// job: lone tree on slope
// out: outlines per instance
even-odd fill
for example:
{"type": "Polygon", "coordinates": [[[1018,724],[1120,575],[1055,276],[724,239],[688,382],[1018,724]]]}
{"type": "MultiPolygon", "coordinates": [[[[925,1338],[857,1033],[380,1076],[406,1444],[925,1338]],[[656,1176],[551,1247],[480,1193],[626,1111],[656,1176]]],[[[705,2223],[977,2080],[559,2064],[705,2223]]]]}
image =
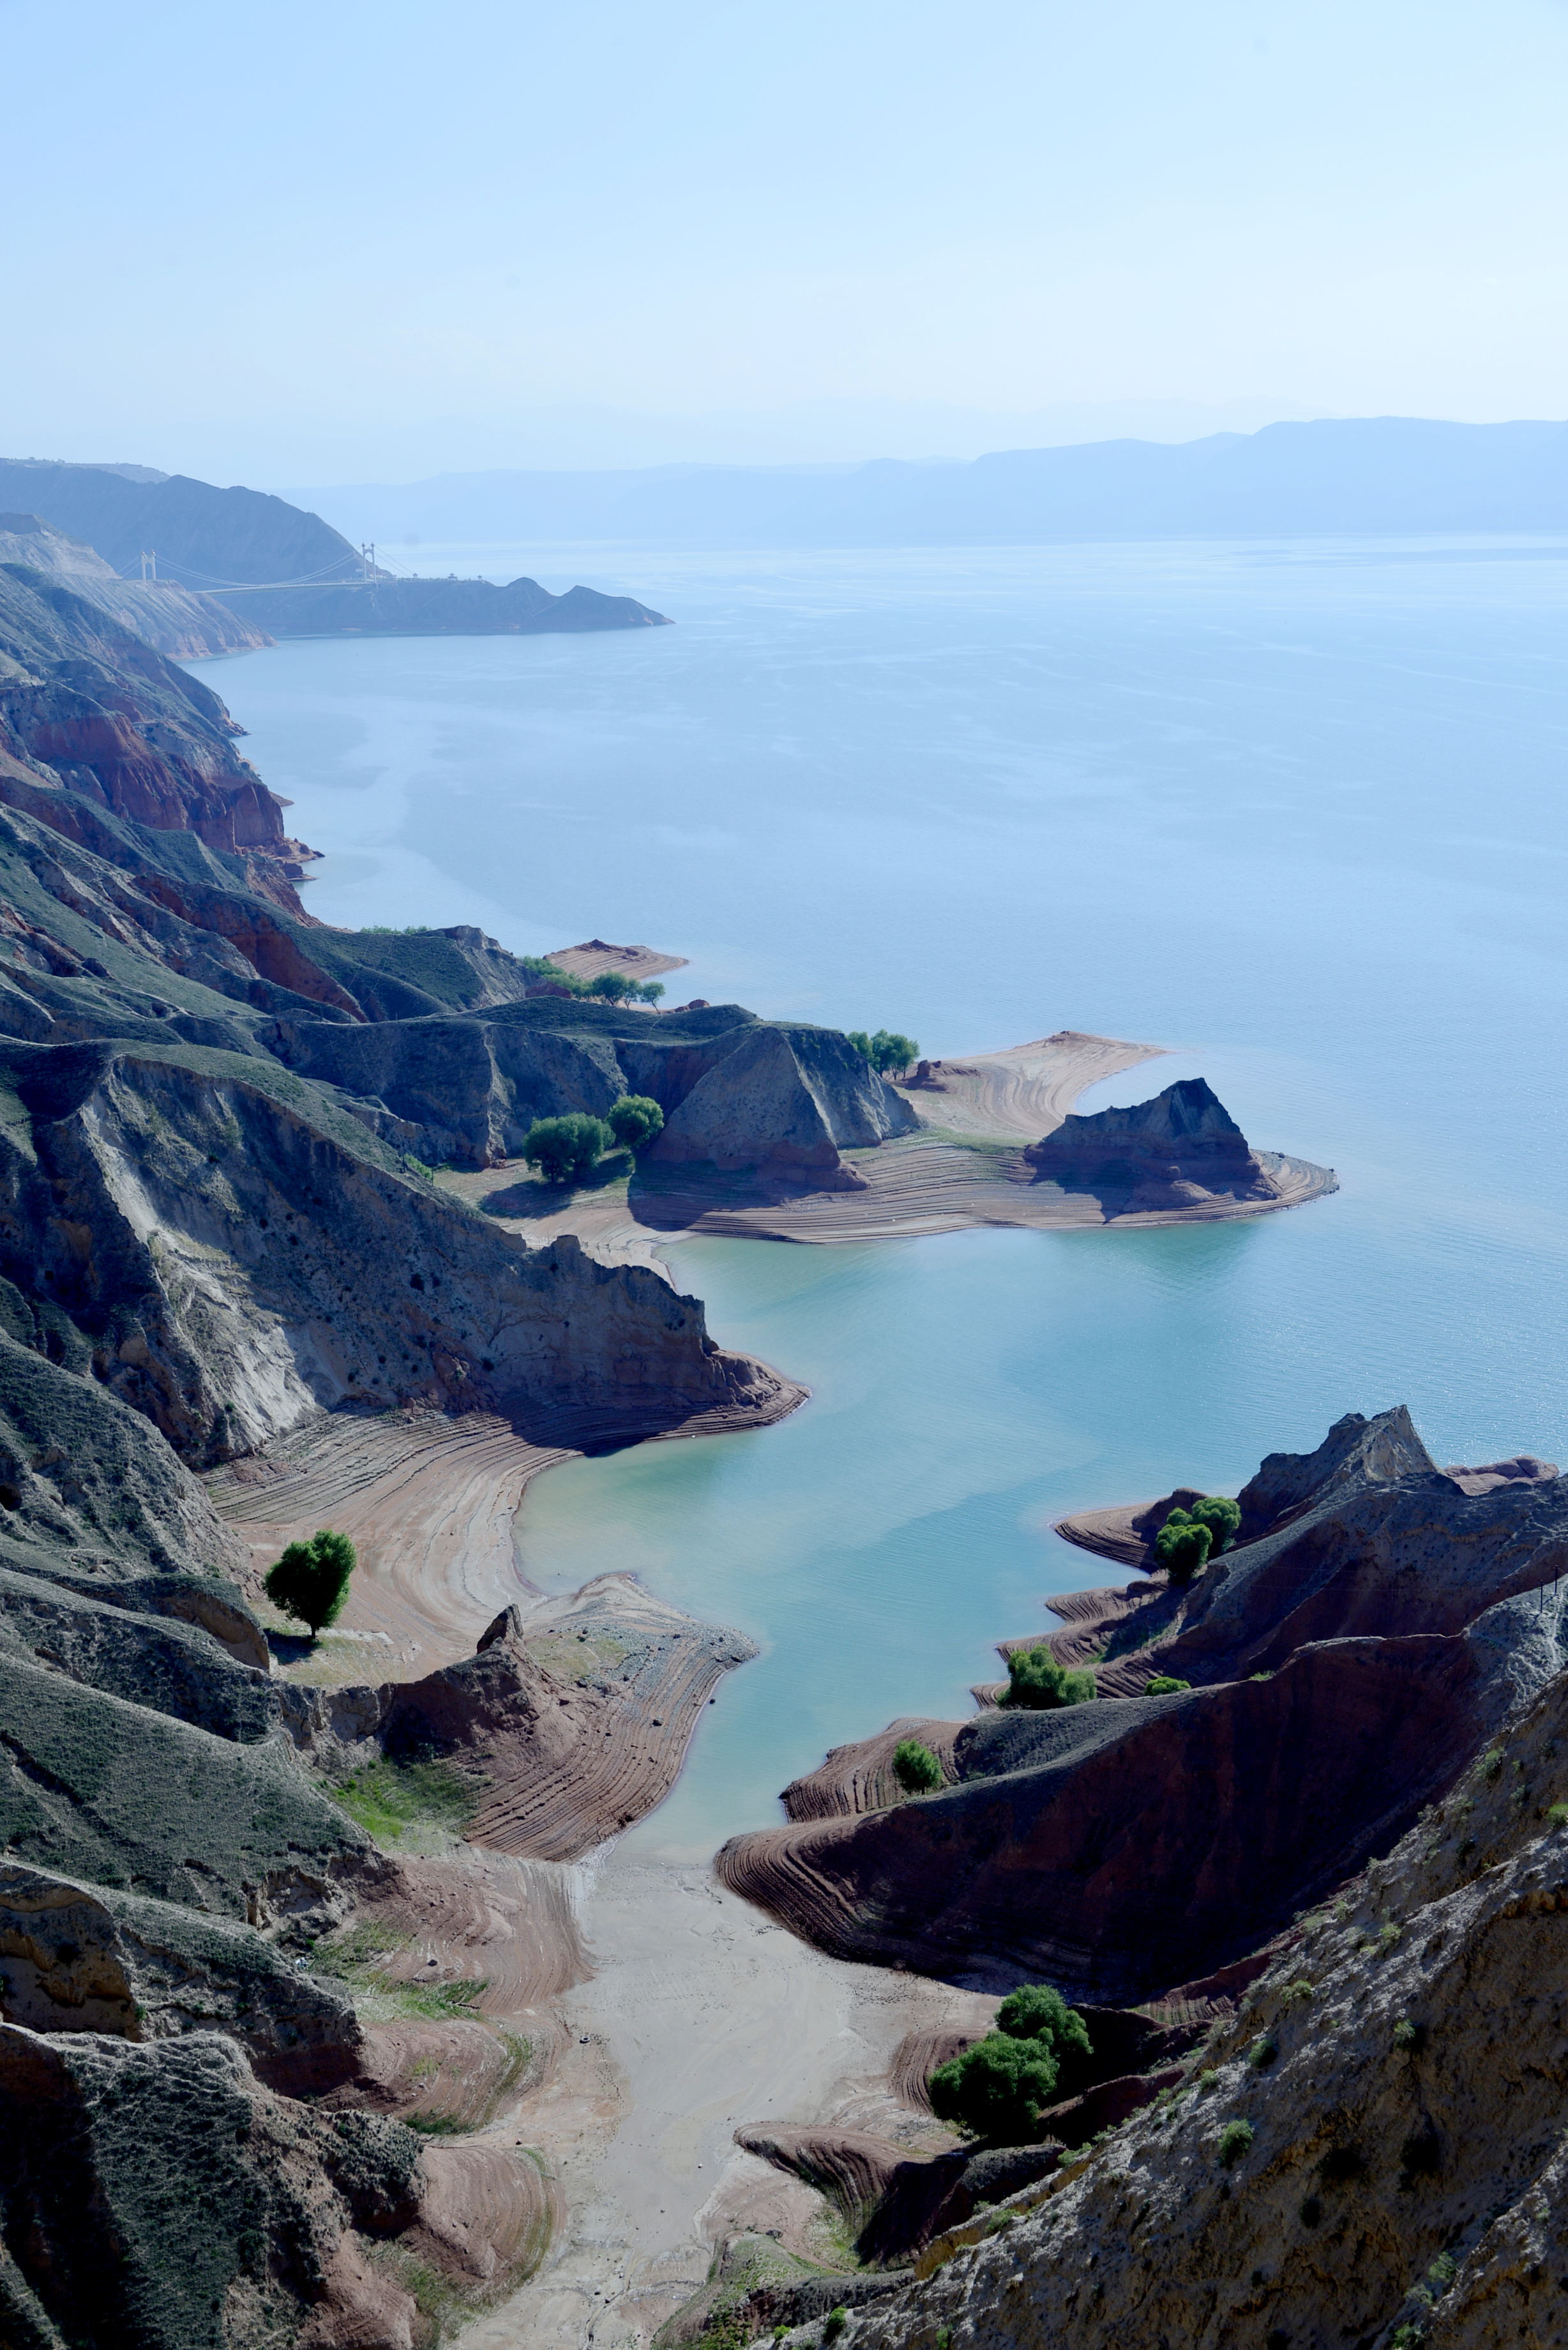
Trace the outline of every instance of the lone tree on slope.
{"type": "Polygon", "coordinates": [[[353,1544],[346,1535],[323,1528],[307,1540],[291,1542],[265,1577],[265,1590],[276,1607],[284,1613],[306,1625],[313,1638],[338,1618],[347,1597],[357,1557],[353,1544]]]}

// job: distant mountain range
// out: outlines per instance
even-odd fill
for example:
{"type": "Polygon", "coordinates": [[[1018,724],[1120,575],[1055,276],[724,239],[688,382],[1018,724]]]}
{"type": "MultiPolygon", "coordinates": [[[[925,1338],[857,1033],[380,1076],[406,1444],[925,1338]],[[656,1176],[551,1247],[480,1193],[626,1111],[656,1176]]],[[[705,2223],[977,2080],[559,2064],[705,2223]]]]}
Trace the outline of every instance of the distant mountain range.
{"type": "Polygon", "coordinates": [[[356,536],[374,537],[416,564],[418,544],[611,542],[708,547],[1031,543],[1054,540],[1568,532],[1568,422],[1467,424],[1399,417],[1274,423],[1251,435],[1224,433],[1177,445],[1128,440],[994,453],[967,463],[886,462],[832,466],[674,466],[624,472],[513,472],[445,475],[411,484],[320,487],[290,492],[356,536]]]}

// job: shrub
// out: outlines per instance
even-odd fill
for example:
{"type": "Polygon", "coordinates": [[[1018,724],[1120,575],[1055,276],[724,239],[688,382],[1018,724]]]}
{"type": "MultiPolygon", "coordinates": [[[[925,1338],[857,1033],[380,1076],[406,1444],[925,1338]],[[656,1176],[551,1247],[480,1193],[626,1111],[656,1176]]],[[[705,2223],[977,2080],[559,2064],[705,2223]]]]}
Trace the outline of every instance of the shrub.
{"type": "Polygon", "coordinates": [[[616,1140],[636,1153],[661,1132],[664,1123],[663,1111],[652,1097],[628,1095],[619,1097],[607,1111],[606,1120],[616,1140]]]}
{"type": "Polygon", "coordinates": [[[847,2324],[847,2309],[843,2305],[838,2305],[828,2314],[823,2327],[823,2339],[825,2343],[835,2341],[844,2331],[847,2324]]]}
{"type": "Polygon", "coordinates": [[[1292,2003],[1310,2002],[1314,1994],[1314,1989],[1311,1981],[1303,1978],[1297,1978],[1285,1984],[1281,1992],[1282,2001],[1292,2003]]]}
{"type": "Polygon", "coordinates": [[[1059,2068],[1053,2054],[1037,2041],[1021,2040],[995,2031],[931,2074],[928,2085],[933,2113],[970,2136],[1005,2145],[1029,2143],[1042,2113],[1054,2099],[1059,2068]]]}
{"type": "Polygon", "coordinates": [[[1247,2053],[1247,2061],[1254,2069],[1262,2070],[1274,2062],[1278,2054],[1278,2043],[1269,2033],[1262,2033],[1251,2044],[1247,2053]]]}
{"type": "Polygon", "coordinates": [[[1166,1675],[1156,1675],[1146,1683],[1144,1693],[1152,1697],[1189,1691],[1192,1684],[1186,1679],[1166,1675]]]}
{"type": "Polygon", "coordinates": [[[1240,1525],[1241,1514],[1238,1502],[1224,1496],[1205,1496],[1191,1505],[1188,1513],[1189,1519],[1210,1528],[1211,1555],[1218,1555],[1232,1545],[1240,1525]]]}
{"type": "Polygon", "coordinates": [[[536,1121],[524,1139],[521,1154],[525,1162],[537,1166],[547,1182],[561,1183],[575,1180],[588,1170],[614,1139],[610,1128],[600,1118],[578,1113],[536,1121]]]}
{"type": "Polygon", "coordinates": [[[1561,1828],[1568,1825],[1568,1803],[1558,1802],[1550,1806],[1547,1811],[1545,1816],[1550,1826],[1561,1828]]]}
{"type": "Polygon", "coordinates": [[[1231,2168],[1245,2154],[1253,2142],[1254,2133],[1252,2125],[1245,2119],[1235,2119],[1226,2124],[1220,2135],[1218,2145],[1218,2158],[1222,2168],[1231,2168]]]}
{"type": "Polygon", "coordinates": [[[1397,2020],[1393,2031],[1393,2043],[1402,2051],[1417,2051],[1424,2043],[1426,2035],[1423,2025],[1407,2017],[1397,2020]]]}
{"type": "Polygon", "coordinates": [[[914,1739],[905,1739],[897,1745],[893,1758],[894,1773],[902,1790],[911,1794],[932,1791],[943,1783],[943,1772],[939,1759],[928,1746],[914,1739]]]}
{"type": "Polygon", "coordinates": [[[1154,1548],[1158,1565],[1166,1570],[1172,1583],[1179,1586],[1189,1583],[1207,1563],[1213,1541],[1210,1527],[1192,1519],[1185,1510],[1174,1508],[1155,1536],[1154,1548]]]}
{"type": "Polygon", "coordinates": [[[1019,1986],[1002,2001],[997,2013],[996,2030],[1008,2037],[1048,2049],[1056,2065],[1058,2076],[1057,2098],[1071,2095],[1094,2052],[1084,2019],[1054,1986],[1043,1983],[1019,1986]]]}
{"type": "Polygon", "coordinates": [[[1073,1671],[1061,1665],[1047,1647],[1043,1644],[1025,1649],[1015,1650],[1008,1657],[1009,1686],[999,1700],[1000,1705],[1029,1710],[1052,1710],[1094,1700],[1097,1693],[1094,1673],[1086,1670],[1073,1671]]]}
{"type": "Polygon", "coordinates": [[[281,1611],[307,1626],[313,1637],[337,1619],[345,1604],[357,1559],[354,1545],[347,1536],[324,1528],[307,1540],[290,1543],[264,1579],[267,1596],[281,1611]]]}

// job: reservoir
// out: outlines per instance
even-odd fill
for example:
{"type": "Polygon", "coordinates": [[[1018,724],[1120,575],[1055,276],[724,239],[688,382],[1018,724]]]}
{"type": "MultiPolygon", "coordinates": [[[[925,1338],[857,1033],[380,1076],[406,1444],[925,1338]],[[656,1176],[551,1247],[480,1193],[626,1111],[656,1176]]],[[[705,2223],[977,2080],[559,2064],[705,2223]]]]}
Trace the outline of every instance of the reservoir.
{"type": "Polygon", "coordinates": [[[308,640],[201,668],[250,733],[246,750],[323,860],[305,896],[336,923],[478,922],[512,949],[536,952],[595,935],[687,954],[669,997],[743,1002],[761,1014],[908,1031],[933,1055],[1002,1047],[1071,1025],[1172,1048],[1080,1105],[1141,1099],[1178,1076],[1205,1075],[1254,1141],[1334,1166],[1339,1195],[1258,1222],[1140,1232],[982,1231],[832,1250],[705,1239],[669,1251],[676,1283],[706,1299],[711,1330],[811,1387],[811,1403],[777,1428],[568,1463],[531,1488],[518,1528],[525,1571],[549,1588],[625,1568],[685,1607],[750,1631],[764,1653],[723,1685],[674,1795],[627,1843],[689,1858],[772,1818],[786,1779],[899,1713],[964,1714],[1002,1638],[1050,1628],[1044,1595],[1115,1577],[1050,1533],[1054,1516],[1190,1482],[1234,1490],[1268,1450],[1310,1448],[1339,1413],[1407,1402],[1438,1460],[1480,1461],[1521,1450],[1568,1458],[1568,547],[1476,540],[672,556],[654,550],[420,550],[408,567],[584,581],[670,612],[677,627],[581,638],[308,640]]]}

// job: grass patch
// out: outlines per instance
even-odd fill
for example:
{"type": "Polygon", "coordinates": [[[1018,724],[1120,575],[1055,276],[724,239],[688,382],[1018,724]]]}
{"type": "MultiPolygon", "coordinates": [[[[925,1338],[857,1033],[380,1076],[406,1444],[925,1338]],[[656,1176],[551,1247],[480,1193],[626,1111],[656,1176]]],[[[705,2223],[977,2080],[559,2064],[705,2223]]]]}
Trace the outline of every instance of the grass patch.
{"type": "MultiPolygon", "coordinates": [[[[311,1972],[342,1981],[354,1992],[357,2009],[367,2022],[381,2022],[408,2018],[440,2021],[469,2019],[488,1986],[487,1978],[440,1982],[405,1981],[392,1978],[383,1962],[409,1946],[413,1938],[362,1921],[342,1934],[315,1946],[310,1958],[311,1972]]],[[[531,2053],[529,2043],[502,2034],[509,2051],[509,2066],[503,2086],[510,2085],[519,2075],[531,2053]]]]}
{"type": "Polygon", "coordinates": [[[478,1794],[471,1782],[452,1764],[431,1758],[395,1762],[384,1757],[358,1768],[347,1781],[329,1790],[334,1799],[384,1849],[406,1853],[445,1848],[452,1839],[460,1839],[478,1807],[478,1794]]]}

